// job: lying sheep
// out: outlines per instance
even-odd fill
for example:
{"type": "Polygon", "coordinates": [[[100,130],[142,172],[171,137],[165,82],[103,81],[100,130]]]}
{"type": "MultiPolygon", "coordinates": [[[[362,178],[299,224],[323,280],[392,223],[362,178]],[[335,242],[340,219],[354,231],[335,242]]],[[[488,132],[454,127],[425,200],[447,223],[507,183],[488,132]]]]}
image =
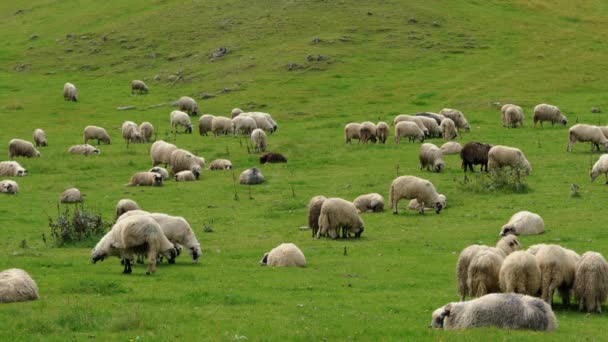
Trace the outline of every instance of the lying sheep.
{"type": "Polygon", "coordinates": [[[151,145],[150,151],[150,155],[152,162],[153,167],[159,164],[164,164],[166,168],[171,162],[171,154],[178,148],[173,144],[168,143],[162,140],[158,140],[151,145]]]}
{"type": "Polygon", "coordinates": [[[75,154],[81,154],[86,156],[93,155],[93,154],[98,155],[101,153],[100,150],[91,145],[87,144],[82,144],[84,145],[76,145],[72,146],[68,149],[68,153],[75,154]]]}
{"type": "MultiPolygon", "coordinates": [[[[413,199],[409,202],[408,207],[408,209],[420,212],[421,210],[428,211],[435,210],[435,208],[431,207],[425,207],[419,203],[417,199],[413,199]]],[[[445,195],[441,194],[439,194],[440,201],[443,209],[446,209],[447,205],[447,199],[445,195]]]]}
{"type": "Polygon", "coordinates": [[[461,152],[463,147],[458,143],[453,141],[451,141],[444,143],[440,148],[440,149],[443,155],[458,154],[461,152]]]}
{"type": "Polygon", "coordinates": [[[184,133],[192,134],[192,125],[188,114],[184,112],[176,110],[177,111],[172,111],[170,114],[170,118],[171,128],[176,130],[177,131],[178,126],[181,126],[185,128],[184,133]]]}
{"type": "Polygon", "coordinates": [[[227,135],[232,133],[232,120],[226,117],[217,116],[212,118],[211,125],[211,129],[215,137],[216,136],[223,135],[227,135]]]}
{"type": "Polygon", "coordinates": [[[524,113],[522,108],[516,105],[510,104],[504,104],[501,109],[501,119],[503,127],[517,128],[517,124],[523,127],[524,113]]]}
{"type": "Polygon", "coordinates": [[[239,108],[233,108],[231,111],[231,118],[233,118],[233,119],[243,113],[243,110],[239,108]]]}
{"type": "Polygon", "coordinates": [[[79,189],[75,188],[71,188],[66,190],[60,195],[60,200],[59,198],[60,203],[78,203],[83,202],[83,197],[79,189]]]}
{"type": "Polygon", "coordinates": [[[390,129],[387,123],[383,122],[379,122],[376,126],[376,132],[377,138],[380,143],[385,144],[387,139],[388,138],[390,129]]]}
{"type": "Polygon", "coordinates": [[[500,236],[505,236],[509,234],[520,235],[533,235],[540,234],[544,233],[544,222],[541,216],[537,214],[527,211],[520,211],[513,215],[510,219],[507,224],[503,225],[501,229],[500,236]]]}
{"type": "Polygon", "coordinates": [[[149,90],[147,86],[143,81],[139,80],[133,80],[131,83],[131,94],[137,93],[140,94],[146,94],[150,91],[149,90]]]}
{"type": "Polygon", "coordinates": [[[358,212],[369,212],[367,211],[376,212],[380,212],[384,211],[384,197],[377,193],[371,193],[369,194],[361,195],[356,198],[353,202],[358,212]]]}
{"type": "Polygon", "coordinates": [[[429,136],[433,138],[440,137],[441,137],[443,133],[441,129],[440,124],[437,123],[435,119],[423,116],[415,116],[420,119],[428,131],[429,132],[429,136]]]}
{"type": "Polygon", "coordinates": [[[340,237],[340,232],[342,232],[342,238],[346,238],[354,234],[355,238],[359,238],[365,229],[363,221],[358,213],[354,204],[345,200],[338,198],[327,198],[322,204],[319,216],[319,229],[317,233],[317,239],[323,236],[329,235],[332,239],[336,239],[340,237]]]}
{"type": "MultiPolygon", "coordinates": [[[[444,108],[438,113],[441,115],[445,116],[445,118],[448,118],[452,120],[457,128],[462,129],[466,132],[470,132],[470,126],[464,115],[461,111],[455,110],[457,109],[444,108]]],[[[443,119],[442,122],[443,124],[443,119]]]]}
{"type": "Polygon", "coordinates": [[[473,165],[477,165],[481,164],[480,171],[483,171],[485,166],[485,171],[488,172],[488,154],[493,145],[473,141],[464,145],[460,153],[462,161],[462,168],[466,174],[467,168],[472,172],[474,172],[473,165]]]}
{"type": "Polygon", "coordinates": [[[324,202],[327,198],[325,196],[320,195],[318,196],[312,197],[307,206],[308,210],[308,225],[312,231],[312,237],[315,238],[319,230],[319,218],[322,206],[324,202]]]}
{"type": "Polygon", "coordinates": [[[239,179],[240,184],[251,185],[264,183],[264,177],[260,170],[258,168],[254,167],[244,171],[240,174],[239,179]]]}
{"type": "Polygon", "coordinates": [[[605,174],[606,178],[606,184],[608,184],[608,154],[603,154],[593,166],[592,171],[591,169],[590,174],[591,182],[593,182],[601,173],[605,174]]]}
{"type": "Polygon", "coordinates": [[[185,96],[183,96],[178,100],[177,104],[180,111],[185,112],[191,115],[197,116],[199,112],[199,109],[196,102],[193,98],[185,96]]]}
{"type": "Polygon", "coordinates": [[[553,294],[557,288],[562,298],[562,303],[566,305],[570,303],[570,290],[574,282],[576,267],[575,259],[568,255],[565,249],[557,245],[544,245],[537,249],[535,256],[541,272],[541,298],[550,305],[552,305],[553,294]]]}
{"type": "Polygon", "coordinates": [[[389,191],[389,202],[394,215],[398,213],[398,201],[403,198],[408,199],[417,199],[422,208],[419,212],[423,215],[425,206],[433,206],[438,215],[442,209],[442,200],[432,183],[428,180],[413,176],[400,176],[392,181],[389,191]]]}
{"type": "Polygon", "coordinates": [[[278,125],[277,124],[268,113],[258,112],[245,112],[247,113],[242,113],[238,116],[247,116],[253,118],[256,123],[257,128],[264,130],[266,132],[272,133],[278,129],[278,125]]]}
{"type": "Polygon", "coordinates": [[[64,85],[63,92],[64,100],[67,101],[71,101],[76,102],[79,100],[77,99],[78,95],[77,90],[75,86],[71,83],[65,83],[64,85]]]}
{"type": "Polygon", "coordinates": [[[499,279],[500,269],[504,260],[504,256],[500,253],[490,250],[482,250],[471,259],[467,273],[467,287],[470,294],[475,297],[480,297],[486,294],[500,292],[500,286],[499,279]]]}
{"type": "Polygon", "coordinates": [[[356,139],[360,141],[361,143],[360,132],[361,124],[357,123],[349,123],[345,126],[344,130],[345,134],[345,143],[350,144],[352,139],[356,139]]]}
{"type": "Polygon", "coordinates": [[[199,133],[201,136],[205,136],[209,135],[207,133],[212,131],[212,121],[215,116],[208,114],[206,114],[201,116],[198,123],[199,133]]]}
{"type": "Polygon", "coordinates": [[[395,126],[400,122],[408,121],[410,122],[414,122],[418,127],[424,134],[425,137],[428,137],[430,133],[420,117],[409,115],[403,114],[399,114],[401,115],[396,116],[393,122],[395,126]]]}
{"type": "Polygon", "coordinates": [[[515,251],[506,257],[500,269],[500,288],[502,292],[511,292],[533,296],[536,296],[540,289],[541,273],[539,266],[534,255],[524,251],[515,251]]]}
{"type": "Polygon", "coordinates": [[[540,104],[536,106],[535,105],[533,117],[534,127],[535,129],[537,122],[540,122],[542,128],[544,121],[551,121],[552,126],[556,123],[560,123],[565,126],[567,124],[567,120],[566,116],[562,113],[558,107],[552,105],[544,104],[540,104]]]}
{"type": "Polygon", "coordinates": [[[138,126],[135,122],[129,121],[124,121],[121,127],[122,136],[128,146],[131,142],[136,143],[143,142],[143,138],[138,126]]]}
{"type": "Polygon", "coordinates": [[[531,166],[522,151],[516,148],[500,145],[496,145],[491,148],[488,153],[488,164],[489,170],[499,170],[507,166],[511,167],[512,170],[523,171],[525,175],[529,175],[531,171],[531,166]]]}
{"type": "Polygon", "coordinates": [[[98,146],[102,142],[106,144],[111,144],[111,139],[105,129],[101,127],[95,126],[87,126],[83,131],[84,144],[88,144],[88,140],[96,139],[98,146]]]}
{"type": "Polygon", "coordinates": [[[200,164],[204,165],[204,161],[190,152],[182,149],[175,149],[171,154],[170,161],[172,173],[175,174],[182,171],[188,171],[197,172],[200,176],[202,168],[200,164]]]}
{"type": "Polygon", "coordinates": [[[266,135],[264,131],[258,128],[255,128],[251,134],[251,141],[254,147],[256,152],[265,152],[266,148],[266,135]]]}
{"type": "Polygon", "coordinates": [[[400,121],[395,126],[395,143],[399,144],[401,137],[408,137],[408,141],[415,142],[416,139],[420,140],[421,143],[424,142],[425,136],[424,132],[413,122],[407,121],[400,121]]]}
{"type": "Polygon", "coordinates": [[[175,174],[174,178],[176,182],[193,181],[194,181],[198,180],[200,176],[199,172],[195,170],[196,171],[184,170],[186,171],[181,171],[175,174]]]}
{"type": "Polygon", "coordinates": [[[415,114],[415,116],[421,117],[425,117],[433,119],[436,121],[437,125],[440,125],[441,123],[446,117],[440,114],[431,112],[420,112],[415,114]]]}
{"type": "Polygon", "coordinates": [[[579,304],[579,310],[582,311],[601,313],[601,306],[606,300],[608,293],[608,263],[600,253],[594,252],[585,252],[576,267],[575,279],[573,287],[575,299],[579,304]]]}
{"type": "Polygon", "coordinates": [[[212,161],[208,169],[211,170],[231,170],[232,168],[232,164],[229,160],[223,159],[217,159],[213,161],[212,161]]]}
{"type": "Polygon", "coordinates": [[[270,163],[285,163],[287,162],[287,158],[281,154],[279,153],[269,152],[260,156],[259,160],[261,164],[270,163]]]}
{"type": "Polygon", "coordinates": [[[33,132],[33,137],[36,147],[44,147],[48,146],[48,143],[46,138],[46,134],[42,129],[38,128],[33,132]]]}
{"type": "Polygon", "coordinates": [[[15,194],[19,192],[19,188],[18,183],[12,180],[3,180],[1,181],[0,182],[0,193],[15,194]]]}
{"type": "Polygon", "coordinates": [[[451,119],[447,118],[441,122],[440,127],[440,128],[442,132],[442,136],[444,140],[451,140],[455,139],[458,135],[455,124],[451,119]]]}
{"type": "Polygon", "coordinates": [[[233,135],[235,136],[239,133],[249,135],[254,131],[257,127],[255,120],[251,117],[245,116],[238,116],[232,119],[232,127],[233,135]]]}
{"type": "Polygon", "coordinates": [[[143,141],[148,142],[152,142],[153,140],[154,133],[154,129],[153,125],[149,122],[142,122],[139,126],[139,130],[141,134],[143,141]]]}
{"type": "Polygon", "coordinates": [[[122,199],[118,201],[118,202],[115,209],[116,218],[118,218],[123,214],[126,212],[136,210],[140,210],[140,208],[136,202],[130,199],[122,199]]]}
{"type": "Polygon", "coordinates": [[[419,154],[420,168],[421,170],[425,168],[429,172],[432,166],[432,170],[436,172],[440,172],[444,169],[445,165],[443,159],[443,155],[440,149],[436,145],[429,143],[425,143],[420,146],[419,154]]]}
{"type": "Polygon", "coordinates": [[[36,283],[27,272],[21,269],[12,268],[0,272],[0,303],[7,303],[29,301],[39,299],[38,287],[36,283]]]}
{"type": "Polygon", "coordinates": [[[304,255],[300,249],[296,245],[292,243],[283,243],[278,246],[274,248],[269,252],[265,253],[260,263],[261,266],[265,266],[296,267],[306,267],[306,260],[304,255]]]}
{"type": "Polygon", "coordinates": [[[572,146],[577,142],[591,142],[591,152],[593,152],[595,146],[599,152],[599,147],[600,143],[604,148],[604,152],[608,152],[608,139],[604,135],[600,127],[591,125],[581,124],[576,124],[569,129],[569,141],[567,147],[567,151],[572,152],[572,146]]]}
{"type": "Polygon", "coordinates": [[[27,174],[27,170],[21,166],[18,162],[12,161],[4,161],[0,162],[0,176],[17,177],[26,176],[27,174]]]}
{"type": "Polygon", "coordinates": [[[156,166],[147,171],[149,172],[152,172],[160,174],[163,178],[163,180],[168,180],[169,178],[169,173],[166,169],[161,167],[156,166]]]}
{"type": "Polygon", "coordinates": [[[138,172],[133,175],[130,180],[127,186],[162,186],[163,181],[163,177],[159,174],[154,172],[138,172]]]}
{"type": "Polygon", "coordinates": [[[24,140],[18,139],[11,139],[8,145],[8,155],[9,159],[16,157],[25,157],[29,158],[34,157],[40,157],[40,152],[36,149],[32,143],[24,140]]]}
{"type": "Polygon", "coordinates": [[[483,327],[493,327],[505,329],[523,329],[543,331],[554,331],[558,325],[557,320],[550,306],[535,297],[518,294],[489,294],[467,302],[456,302],[450,303],[438,309],[433,312],[431,327],[439,329],[461,329],[483,327]]]}
{"type": "Polygon", "coordinates": [[[373,122],[366,121],[361,124],[359,134],[361,143],[366,144],[370,141],[375,144],[377,140],[376,133],[376,126],[373,122]]]}

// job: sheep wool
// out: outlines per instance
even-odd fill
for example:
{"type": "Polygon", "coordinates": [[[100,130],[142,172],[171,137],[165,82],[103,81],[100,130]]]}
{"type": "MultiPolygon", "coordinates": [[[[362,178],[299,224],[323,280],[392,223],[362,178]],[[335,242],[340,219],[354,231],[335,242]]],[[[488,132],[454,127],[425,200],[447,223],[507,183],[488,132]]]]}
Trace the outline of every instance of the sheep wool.
{"type": "Polygon", "coordinates": [[[541,298],[546,302],[551,305],[555,290],[558,289],[562,298],[563,304],[569,304],[570,300],[570,290],[573,284],[575,275],[575,270],[576,266],[573,258],[569,256],[561,246],[555,245],[544,245],[537,249],[535,256],[541,272],[541,298]]]}
{"type": "Polygon", "coordinates": [[[154,129],[153,125],[149,122],[142,122],[139,126],[139,130],[141,134],[143,141],[148,142],[152,142],[153,140],[154,133],[154,129]]]}
{"type": "Polygon", "coordinates": [[[123,138],[127,144],[143,142],[143,138],[140,130],[138,125],[131,121],[125,121],[122,125],[121,130],[123,138]]]}
{"type": "Polygon", "coordinates": [[[534,127],[535,129],[537,122],[540,122],[542,128],[544,121],[550,121],[552,126],[556,123],[561,123],[564,127],[567,123],[567,117],[562,113],[558,107],[552,105],[546,104],[540,104],[536,106],[535,105],[533,117],[534,127]]]}
{"type": "Polygon", "coordinates": [[[255,120],[251,117],[245,116],[238,116],[232,119],[232,129],[234,137],[240,133],[246,135],[250,135],[257,127],[255,120]]]}
{"type": "Polygon", "coordinates": [[[146,94],[150,91],[149,90],[147,86],[143,81],[139,80],[133,80],[131,83],[131,93],[134,94],[134,93],[141,94],[146,94]]]}
{"type": "Polygon", "coordinates": [[[239,108],[233,108],[231,112],[231,117],[234,118],[238,116],[243,113],[243,110],[239,108]]]}
{"type": "Polygon", "coordinates": [[[184,170],[186,171],[181,171],[175,174],[175,181],[177,182],[194,181],[198,180],[200,175],[199,173],[195,171],[195,172],[188,170],[184,170]]]}
{"type": "Polygon", "coordinates": [[[173,152],[177,149],[176,145],[168,143],[162,140],[158,140],[151,145],[150,151],[150,155],[152,162],[153,167],[159,164],[164,164],[166,168],[171,162],[171,156],[173,152]]]}
{"type": "Polygon", "coordinates": [[[40,157],[40,152],[36,149],[32,143],[24,140],[18,139],[11,139],[8,145],[8,155],[9,159],[16,157],[25,157],[29,158],[34,157],[40,157]]]}
{"type": "Polygon", "coordinates": [[[0,193],[13,194],[15,194],[19,192],[19,188],[18,183],[12,180],[3,180],[1,181],[0,182],[0,193]]]}
{"type": "Polygon", "coordinates": [[[138,204],[134,201],[130,199],[122,199],[118,201],[118,202],[115,209],[116,218],[120,217],[123,214],[129,211],[135,210],[139,210],[140,208],[138,204]]]}
{"type": "MultiPolygon", "coordinates": [[[[425,207],[420,204],[417,199],[413,199],[409,202],[408,207],[408,209],[419,212],[422,210],[427,211],[431,211],[436,209],[433,207],[425,207]]],[[[440,202],[441,200],[442,210],[447,208],[447,199],[445,195],[443,194],[439,194],[440,202]]]]}
{"type": "Polygon", "coordinates": [[[440,128],[442,132],[442,136],[444,140],[451,140],[455,139],[458,135],[455,123],[449,118],[447,118],[441,121],[440,128]]]}
{"type": "Polygon", "coordinates": [[[212,121],[215,116],[209,114],[205,114],[200,117],[198,124],[199,132],[200,136],[205,136],[209,135],[207,133],[212,131],[212,121]]]}
{"type": "Polygon", "coordinates": [[[21,166],[18,162],[14,161],[4,161],[0,162],[0,176],[17,177],[26,176],[27,174],[27,170],[21,166]]]}
{"type": "Polygon", "coordinates": [[[510,104],[506,104],[501,107],[501,119],[503,127],[516,128],[518,124],[523,127],[524,113],[522,108],[516,105],[510,104]]]}
{"type": "Polygon", "coordinates": [[[106,144],[111,144],[111,139],[105,129],[101,127],[95,126],[87,126],[83,131],[84,144],[88,144],[88,140],[97,140],[98,146],[102,142],[106,144]]]}
{"type": "Polygon", "coordinates": [[[168,180],[169,178],[169,173],[166,169],[161,167],[156,166],[147,171],[149,172],[152,172],[160,174],[163,178],[163,180],[168,180]]]}
{"type": "Polygon", "coordinates": [[[33,137],[36,147],[44,147],[48,146],[47,137],[46,139],[46,134],[43,129],[38,128],[33,132],[33,137]]]}
{"type": "Polygon", "coordinates": [[[420,147],[419,154],[420,168],[429,171],[441,172],[444,169],[445,165],[442,152],[436,145],[429,143],[423,143],[420,147]]]}
{"type": "Polygon", "coordinates": [[[535,256],[525,251],[515,251],[506,257],[500,269],[500,289],[507,293],[511,292],[535,296],[540,289],[541,276],[541,272],[535,256]]]}
{"type": "Polygon", "coordinates": [[[371,141],[372,143],[376,143],[377,139],[376,132],[376,126],[374,123],[367,121],[368,122],[363,122],[360,127],[360,133],[359,131],[360,141],[361,143],[366,144],[371,141]]]}
{"type": "Polygon", "coordinates": [[[278,246],[274,248],[269,252],[265,254],[260,262],[260,266],[264,266],[295,267],[306,267],[306,260],[304,255],[300,249],[296,245],[292,243],[283,243],[278,246]]]}
{"type": "Polygon", "coordinates": [[[384,197],[377,193],[372,193],[359,196],[353,201],[353,203],[357,209],[358,212],[380,212],[384,211],[384,197]]]}
{"type": "Polygon", "coordinates": [[[434,138],[443,136],[442,135],[442,131],[440,126],[435,119],[429,117],[421,116],[415,116],[420,119],[428,131],[430,137],[434,137],[434,138]]]}
{"type": "Polygon", "coordinates": [[[376,126],[376,134],[378,139],[380,143],[385,144],[387,139],[389,135],[390,129],[387,123],[385,122],[379,122],[376,126]]]}
{"type": "Polygon", "coordinates": [[[231,170],[232,168],[232,164],[229,160],[223,159],[216,159],[211,162],[208,169],[211,170],[231,170]]]}
{"type": "Polygon", "coordinates": [[[81,145],[77,145],[71,146],[68,150],[69,153],[74,154],[81,154],[86,156],[93,155],[98,155],[101,153],[100,150],[93,146],[88,144],[85,144],[81,145]]]}
{"type": "Polygon", "coordinates": [[[130,180],[127,186],[162,186],[163,180],[163,176],[157,173],[153,172],[138,172],[133,175],[130,180]]]}
{"type": "Polygon", "coordinates": [[[151,213],[150,215],[160,226],[163,233],[171,243],[178,244],[188,249],[188,251],[193,263],[197,263],[202,255],[202,250],[199,242],[197,239],[195,234],[187,220],[185,218],[178,216],[173,216],[161,213],[151,213]]]}
{"type": "Polygon", "coordinates": [[[36,283],[27,272],[21,269],[12,268],[0,272],[0,303],[7,303],[29,301],[39,299],[38,287],[36,283]]]}
{"type": "Polygon", "coordinates": [[[471,259],[467,273],[467,286],[472,296],[479,297],[491,293],[500,292],[499,274],[501,266],[504,260],[504,256],[491,250],[482,250],[471,259]]]}
{"type": "Polygon", "coordinates": [[[232,121],[231,119],[226,117],[217,116],[212,118],[211,123],[211,130],[216,137],[220,135],[228,135],[232,133],[232,121]]]}
{"type": "Polygon", "coordinates": [[[240,174],[239,179],[240,184],[249,185],[260,184],[264,182],[264,177],[259,169],[255,167],[254,167],[244,171],[240,174]]]}
{"type": "Polygon", "coordinates": [[[488,169],[488,154],[490,150],[493,146],[491,145],[475,141],[466,143],[460,152],[460,156],[462,160],[462,168],[466,174],[468,168],[472,172],[474,172],[473,165],[481,165],[480,171],[484,171],[484,166],[487,173],[488,169]]]}
{"type": "Polygon", "coordinates": [[[170,114],[170,118],[171,128],[176,130],[177,131],[178,126],[180,126],[184,127],[184,133],[192,133],[192,125],[188,114],[184,112],[177,110],[176,111],[172,111],[170,114]]]}
{"type": "Polygon", "coordinates": [[[395,135],[394,139],[396,144],[399,144],[402,137],[407,137],[409,141],[414,142],[417,138],[421,143],[424,142],[425,136],[424,132],[420,129],[416,123],[409,121],[399,121],[395,126],[395,135]]]}
{"type": "MultiPolygon", "coordinates": [[[[439,195],[433,184],[428,180],[413,176],[400,176],[393,180],[389,190],[389,202],[394,215],[398,213],[398,203],[400,199],[416,199],[423,208],[427,206],[433,206],[438,215],[442,209],[442,200],[439,195]]],[[[419,213],[424,214],[424,208],[419,213]]]]}
{"type": "Polygon", "coordinates": [[[527,211],[520,211],[512,216],[507,224],[503,225],[503,226],[499,235],[504,236],[509,234],[522,235],[533,235],[540,234],[544,233],[544,222],[541,216],[537,214],[527,211]]]}
{"type": "Polygon", "coordinates": [[[352,233],[355,238],[359,238],[365,229],[363,220],[362,220],[353,203],[339,198],[328,198],[323,202],[319,216],[319,229],[317,233],[317,239],[323,236],[329,235],[332,239],[336,239],[340,237],[340,232],[342,233],[342,237],[345,238],[350,237],[352,233]]]}
{"type": "Polygon", "coordinates": [[[77,102],[78,100],[78,95],[77,90],[74,84],[68,82],[64,84],[63,92],[64,100],[66,101],[70,101],[77,102]]]}
{"type": "Polygon", "coordinates": [[[360,133],[361,124],[357,123],[349,123],[345,126],[344,130],[345,136],[345,143],[350,144],[352,139],[356,139],[360,142],[361,142],[360,133]]]}
{"type": "Polygon", "coordinates": [[[599,146],[602,145],[605,153],[608,149],[608,140],[602,131],[600,127],[591,125],[581,124],[576,124],[569,129],[569,141],[567,147],[567,151],[571,153],[573,145],[577,142],[591,142],[591,152],[593,152],[595,146],[599,152],[599,146]]]}
{"type": "Polygon", "coordinates": [[[575,280],[573,290],[576,301],[579,303],[579,310],[582,311],[601,313],[601,306],[606,300],[608,293],[608,264],[604,257],[599,253],[595,252],[585,252],[576,267],[575,280]]]}
{"type": "Polygon", "coordinates": [[[196,172],[200,175],[202,171],[201,162],[204,166],[204,160],[199,159],[198,157],[188,151],[181,149],[175,149],[171,154],[170,162],[173,174],[176,174],[181,171],[189,171],[196,172]]]}
{"type": "Polygon", "coordinates": [[[449,108],[444,108],[438,113],[441,115],[452,120],[457,128],[463,129],[466,133],[470,131],[470,126],[467,120],[462,112],[458,110],[449,108]]]}
{"type": "Polygon", "coordinates": [[[251,141],[257,152],[265,152],[266,150],[266,135],[264,131],[258,128],[257,128],[252,131],[251,136],[251,141]]]}
{"type": "Polygon", "coordinates": [[[440,148],[440,149],[443,155],[457,154],[461,154],[460,153],[463,147],[458,143],[456,142],[451,141],[444,143],[440,148]]]}
{"type": "Polygon", "coordinates": [[[307,207],[308,209],[308,227],[310,227],[312,231],[312,237],[315,238],[319,230],[319,218],[321,210],[323,203],[327,198],[324,196],[320,195],[318,196],[314,196],[309,202],[307,207]]]}
{"type": "Polygon", "coordinates": [[[593,166],[590,175],[591,182],[593,182],[601,173],[605,174],[606,180],[606,184],[608,184],[608,154],[602,154],[593,166]]]}
{"type": "Polygon", "coordinates": [[[522,151],[516,148],[506,146],[496,145],[491,148],[488,153],[488,166],[489,170],[499,170],[507,166],[509,166],[513,171],[520,169],[524,175],[529,175],[532,169],[528,161],[522,151]]]}
{"type": "Polygon", "coordinates": [[[177,102],[179,110],[187,113],[190,115],[198,116],[199,110],[198,106],[196,102],[193,98],[186,96],[182,96],[177,102]]]}
{"type": "Polygon", "coordinates": [[[75,188],[71,188],[66,190],[60,195],[60,203],[76,203],[83,202],[83,197],[79,189],[75,188]]]}

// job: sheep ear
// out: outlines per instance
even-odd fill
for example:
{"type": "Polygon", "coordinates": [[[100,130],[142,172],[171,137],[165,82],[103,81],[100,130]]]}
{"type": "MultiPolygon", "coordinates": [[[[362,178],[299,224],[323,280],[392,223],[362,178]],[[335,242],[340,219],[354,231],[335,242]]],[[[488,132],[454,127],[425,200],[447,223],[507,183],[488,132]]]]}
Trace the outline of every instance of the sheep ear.
{"type": "Polygon", "coordinates": [[[518,240],[516,239],[513,240],[514,245],[515,245],[519,246],[520,244],[518,240]]]}
{"type": "Polygon", "coordinates": [[[446,317],[450,315],[452,308],[451,309],[451,304],[447,304],[444,308],[444,309],[441,315],[442,317],[446,317]]]}

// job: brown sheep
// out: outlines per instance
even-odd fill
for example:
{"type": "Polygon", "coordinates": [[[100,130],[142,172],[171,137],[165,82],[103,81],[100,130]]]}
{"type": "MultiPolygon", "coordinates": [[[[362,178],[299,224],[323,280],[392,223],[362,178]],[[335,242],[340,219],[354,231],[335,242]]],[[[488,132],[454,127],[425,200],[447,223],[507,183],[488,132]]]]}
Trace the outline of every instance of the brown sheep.
{"type": "Polygon", "coordinates": [[[464,145],[460,153],[462,161],[462,168],[466,174],[467,168],[472,172],[474,172],[473,165],[481,164],[481,168],[480,171],[484,171],[484,166],[487,173],[488,171],[488,155],[489,151],[493,146],[488,144],[473,141],[464,145]]]}
{"type": "Polygon", "coordinates": [[[268,152],[268,153],[263,154],[259,159],[261,164],[270,163],[285,163],[287,162],[287,158],[281,154],[279,153],[268,152]]]}

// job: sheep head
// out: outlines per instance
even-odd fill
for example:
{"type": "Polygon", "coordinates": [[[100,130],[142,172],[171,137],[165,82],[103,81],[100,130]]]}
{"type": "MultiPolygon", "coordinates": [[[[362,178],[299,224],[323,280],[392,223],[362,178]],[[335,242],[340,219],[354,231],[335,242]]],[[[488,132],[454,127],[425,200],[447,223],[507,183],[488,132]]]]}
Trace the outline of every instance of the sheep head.
{"type": "Polygon", "coordinates": [[[93,249],[91,255],[91,260],[94,265],[96,262],[101,260],[102,262],[105,258],[107,253],[103,253],[95,249],[93,249]]]}
{"type": "Polygon", "coordinates": [[[503,237],[508,235],[510,234],[517,235],[515,231],[515,228],[511,225],[504,225],[502,228],[500,234],[499,232],[499,236],[503,237]]]}
{"type": "Polygon", "coordinates": [[[161,174],[155,173],[154,178],[154,185],[157,186],[162,186],[163,178],[161,174]]]}
{"type": "Polygon", "coordinates": [[[192,134],[192,126],[191,124],[187,124],[186,126],[185,133],[192,134]]]}
{"type": "Polygon", "coordinates": [[[193,264],[194,263],[197,263],[202,255],[202,251],[199,245],[194,247],[191,247],[189,250],[189,254],[191,255],[193,264]]]}
{"type": "Polygon", "coordinates": [[[17,176],[19,177],[26,176],[27,174],[27,170],[25,169],[19,169],[17,172],[17,176]]]}
{"type": "Polygon", "coordinates": [[[430,326],[430,327],[438,329],[442,329],[444,325],[445,316],[446,317],[450,316],[451,310],[451,304],[447,304],[447,305],[434,311],[432,315],[432,322],[430,326]]]}

